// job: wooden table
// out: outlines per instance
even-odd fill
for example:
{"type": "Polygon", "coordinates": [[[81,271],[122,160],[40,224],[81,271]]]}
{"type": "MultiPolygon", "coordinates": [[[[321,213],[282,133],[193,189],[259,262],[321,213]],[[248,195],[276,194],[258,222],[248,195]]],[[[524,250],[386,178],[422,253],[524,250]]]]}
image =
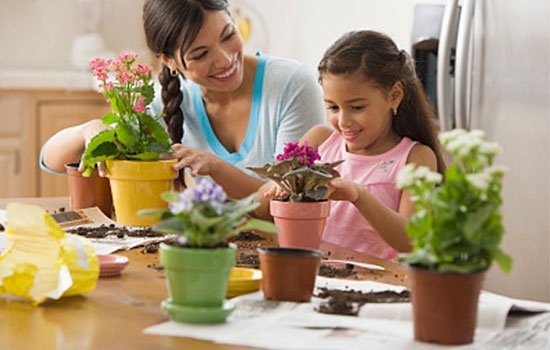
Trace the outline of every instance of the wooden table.
{"type": "MultiPolygon", "coordinates": [[[[55,301],[50,301],[35,307],[28,302],[0,300],[0,349],[195,349],[253,349],[248,347],[226,345],[180,337],[146,335],[142,333],[142,329],[169,320],[168,316],[160,309],[160,304],[168,295],[163,272],[150,267],[159,264],[158,254],[145,254],[139,247],[131,250],[116,253],[129,257],[130,263],[121,276],[100,278],[94,291],[81,296],[65,297],[55,301]]],[[[8,202],[19,202],[39,205],[52,213],[57,212],[62,208],[69,209],[67,197],[35,198],[0,199],[0,209],[5,209],[8,202]]],[[[374,271],[372,275],[363,272],[362,278],[397,284],[404,280],[401,271],[390,271],[382,273],[374,271]]],[[[346,252],[334,250],[332,258],[346,257],[346,252]]],[[[396,266],[386,262],[386,267],[396,266]]],[[[360,256],[351,259],[361,260],[360,256]]],[[[375,263],[380,261],[368,260],[375,263]]]]}

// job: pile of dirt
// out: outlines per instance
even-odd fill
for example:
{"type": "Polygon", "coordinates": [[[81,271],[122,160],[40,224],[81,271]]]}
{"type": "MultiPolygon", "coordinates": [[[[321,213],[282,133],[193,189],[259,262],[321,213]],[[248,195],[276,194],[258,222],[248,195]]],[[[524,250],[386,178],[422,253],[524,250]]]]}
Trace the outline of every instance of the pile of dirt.
{"type": "Polygon", "coordinates": [[[321,313],[353,316],[357,316],[360,308],[367,303],[403,303],[410,302],[410,293],[407,289],[399,293],[391,291],[373,292],[364,292],[353,290],[331,290],[327,288],[320,288],[315,296],[322,299],[328,299],[322,303],[314,310],[321,313]]]}
{"type": "Polygon", "coordinates": [[[260,267],[259,258],[257,254],[248,254],[240,253],[237,258],[237,261],[236,266],[241,267],[254,268],[258,268],[260,267]]]}
{"type": "Polygon", "coordinates": [[[337,268],[331,265],[327,264],[321,264],[320,267],[318,275],[320,276],[327,277],[347,277],[356,275],[357,273],[354,269],[353,271],[353,266],[342,268],[337,268]]]}
{"type": "Polygon", "coordinates": [[[66,232],[79,235],[88,238],[104,238],[111,236],[119,238],[132,237],[161,237],[166,236],[166,234],[152,230],[153,229],[147,227],[139,228],[128,228],[114,225],[113,223],[109,225],[102,225],[95,227],[79,227],[70,229],[66,229],[66,232]]]}

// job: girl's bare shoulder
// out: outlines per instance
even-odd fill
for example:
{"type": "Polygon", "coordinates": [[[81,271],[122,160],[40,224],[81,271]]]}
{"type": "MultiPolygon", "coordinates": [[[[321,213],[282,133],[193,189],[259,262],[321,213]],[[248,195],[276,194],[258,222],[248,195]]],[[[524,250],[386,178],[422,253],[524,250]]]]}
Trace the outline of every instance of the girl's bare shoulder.
{"type": "Polygon", "coordinates": [[[308,130],[300,140],[300,143],[307,141],[309,145],[315,147],[319,147],[335,130],[330,127],[326,125],[320,124],[315,126],[308,130]]]}
{"type": "Polygon", "coordinates": [[[427,166],[430,170],[435,171],[437,170],[437,159],[434,151],[430,147],[423,144],[416,144],[411,150],[407,159],[407,163],[413,163],[419,166],[427,166]]]}

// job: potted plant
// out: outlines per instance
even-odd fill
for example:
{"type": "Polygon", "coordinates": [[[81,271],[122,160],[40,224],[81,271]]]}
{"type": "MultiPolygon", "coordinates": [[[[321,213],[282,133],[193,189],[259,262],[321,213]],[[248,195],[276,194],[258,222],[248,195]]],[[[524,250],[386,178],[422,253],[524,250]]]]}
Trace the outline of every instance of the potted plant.
{"type": "Polygon", "coordinates": [[[175,321],[189,323],[222,323],[234,308],[233,304],[224,301],[230,272],[236,261],[236,245],[227,240],[242,231],[257,230],[268,233],[278,233],[278,228],[270,222],[252,218],[247,215],[260,204],[254,202],[255,194],[239,200],[229,200],[221,187],[208,178],[201,178],[194,187],[181,192],[167,191],[161,197],[169,203],[168,209],[160,210],[145,210],[140,213],[159,217],[160,221],[152,229],[162,232],[176,234],[174,239],[160,245],[160,262],[165,269],[170,298],[162,302],[162,307],[175,321]]]}
{"type": "Polygon", "coordinates": [[[82,162],[85,169],[82,175],[90,176],[97,162],[105,162],[108,177],[110,182],[116,219],[121,224],[133,226],[149,226],[156,222],[156,218],[139,216],[137,212],[141,209],[155,207],[167,207],[160,197],[161,193],[171,189],[173,179],[177,177],[177,172],[172,169],[175,160],[160,161],[160,154],[172,151],[169,136],[158,120],[162,117],[147,115],[147,106],[152,102],[154,95],[151,67],[135,63],[139,55],[131,53],[123,53],[114,60],[96,58],[89,63],[93,75],[99,82],[99,91],[110,101],[111,111],[102,118],[104,124],[110,126],[91,139],[82,156],[82,162]],[[110,73],[114,73],[114,79],[110,78],[110,73]]]}
{"type": "Polygon", "coordinates": [[[410,266],[411,289],[413,308],[415,340],[445,344],[462,344],[472,342],[476,324],[478,298],[485,273],[495,260],[504,272],[511,271],[512,259],[499,248],[504,231],[500,209],[502,203],[501,192],[505,168],[492,164],[500,149],[498,144],[485,141],[483,131],[475,130],[470,132],[460,129],[440,133],[440,140],[452,159],[443,178],[440,174],[429,171],[426,167],[416,167],[411,164],[405,166],[397,176],[398,188],[409,190],[416,212],[406,223],[406,230],[414,245],[411,252],[399,254],[399,259],[410,266]]]}
{"type": "Polygon", "coordinates": [[[340,174],[333,168],[344,161],[343,160],[327,163],[320,163],[321,158],[316,148],[308,145],[307,140],[302,146],[297,143],[287,143],[282,154],[277,155],[276,161],[258,168],[252,167],[247,168],[260,176],[274,181],[286,194],[281,197],[274,197],[270,202],[270,211],[276,225],[282,229],[278,237],[279,245],[283,247],[296,247],[318,249],[326,219],[330,211],[330,203],[327,199],[328,189],[328,182],[340,174]]]}

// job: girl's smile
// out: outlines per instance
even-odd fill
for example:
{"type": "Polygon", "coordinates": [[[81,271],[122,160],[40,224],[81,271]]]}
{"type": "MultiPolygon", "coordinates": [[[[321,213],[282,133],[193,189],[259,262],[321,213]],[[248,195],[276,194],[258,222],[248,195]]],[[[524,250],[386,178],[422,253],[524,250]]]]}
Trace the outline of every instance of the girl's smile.
{"type": "Polygon", "coordinates": [[[360,75],[343,75],[324,74],[322,84],[329,123],[346,139],[347,152],[368,155],[375,155],[383,153],[392,148],[399,142],[401,138],[392,130],[392,110],[400,103],[390,97],[392,94],[369,82],[360,75]]]}

